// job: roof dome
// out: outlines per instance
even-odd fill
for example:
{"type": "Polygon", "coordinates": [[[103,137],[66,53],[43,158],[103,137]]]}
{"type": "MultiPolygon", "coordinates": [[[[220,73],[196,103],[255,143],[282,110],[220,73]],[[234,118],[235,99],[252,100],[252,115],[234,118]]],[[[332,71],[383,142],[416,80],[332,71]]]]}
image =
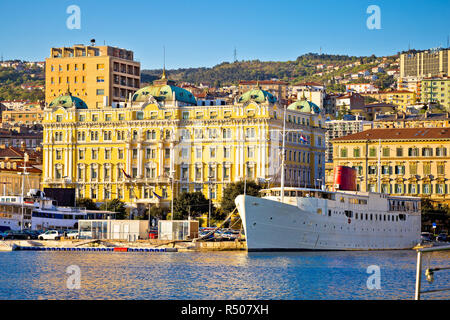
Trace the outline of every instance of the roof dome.
{"type": "Polygon", "coordinates": [[[267,101],[271,103],[275,103],[277,100],[275,96],[268,92],[259,88],[257,89],[253,89],[246,92],[239,97],[238,102],[239,103],[244,103],[250,101],[254,101],[260,103],[267,101]]]}
{"type": "Polygon", "coordinates": [[[175,100],[192,105],[196,105],[197,102],[193,94],[189,91],[185,89],[176,86],[170,81],[164,81],[162,84],[160,80],[153,83],[155,84],[139,89],[132,97],[132,101],[137,102],[144,102],[148,100],[149,96],[153,96],[158,102],[163,101],[172,101],[175,93],[175,100]]]}
{"type": "Polygon", "coordinates": [[[70,92],[69,92],[64,95],[59,96],[52,101],[49,105],[49,107],[58,107],[56,106],[67,108],[72,108],[74,105],[76,109],[88,109],[88,107],[85,102],[81,99],[77,97],[72,96],[70,92]]]}
{"type": "Polygon", "coordinates": [[[301,99],[294,102],[290,104],[287,108],[289,110],[296,110],[302,112],[309,113],[313,113],[317,114],[321,112],[321,111],[320,107],[316,105],[316,104],[305,99],[301,99]]]}

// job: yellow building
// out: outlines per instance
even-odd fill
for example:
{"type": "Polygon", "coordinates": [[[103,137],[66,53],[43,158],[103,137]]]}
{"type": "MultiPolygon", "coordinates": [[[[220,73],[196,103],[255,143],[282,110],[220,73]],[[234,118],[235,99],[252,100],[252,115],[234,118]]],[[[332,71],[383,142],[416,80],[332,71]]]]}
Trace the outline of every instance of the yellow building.
{"type": "Polygon", "coordinates": [[[43,110],[40,108],[34,108],[36,109],[24,110],[6,110],[2,112],[2,123],[6,123],[13,126],[16,125],[26,125],[41,124],[43,117],[43,110]]]}
{"type": "Polygon", "coordinates": [[[342,165],[353,167],[357,170],[357,187],[362,191],[380,192],[397,195],[406,195],[426,197],[437,203],[443,203],[450,204],[450,196],[449,192],[450,186],[450,128],[393,128],[391,129],[373,129],[334,139],[333,144],[334,152],[333,163],[334,167],[342,165]],[[380,186],[378,176],[378,170],[380,170],[380,186]]]}
{"type": "Polygon", "coordinates": [[[399,111],[406,111],[406,107],[412,105],[416,104],[416,93],[411,91],[403,90],[398,90],[394,91],[386,91],[375,93],[364,93],[360,95],[367,97],[372,97],[378,101],[397,106],[399,111]]]}
{"type": "Polygon", "coordinates": [[[52,48],[50,58],[46,59],[45,72],[46,76],[45,95],[47,104],[66,92],[69,88],[73,95],[82,99],[86,102],[89,108],[99,108],[128,100],[131,95],[140,88],[140,63],[134,60],[132,51],[108,46],[93,46],[75,45],[72,47],[52,48]]]}
{"type": "MultiPolygon", "coordinates": [[[[76,187],[78,197],[88,197],[100,203],[106,199],[119,198],[130,206],[143,208],[151,203],[168,207],[173,193],[200,191],[208,198],[211,190],[211,197],[216,203],[221,200],[223,187],[228,183],[245,179],[252,180],[264,179],[273,186],[280,182],[280,152],[284,110],[273,95],[259,88],[247,91],[231,105],[198,106],[192,93],[175,85],[164,77],[151,85],[141,89],[134,94],[131,102],[123,108],[88,108],[82,100],[69,94],[57,98],[44,110],[44,148],[43,182],[45,187],[76,187]]],[[[288,106],[286,113],[286,127],[288,131],[286,142],[286,185],[312,186],[324,177],[324,157],[325,143],[322,117],[319,110],[309,108],[309,104],[303,101],[288,106]]]]}
{"type": "Polygon", "coordinates": [[[436,103],[440,105],[444,109],[448,112],[450,112],[450,77],[442,77],[440,78],[431,78],[422,80],[422,84],[421,101],[424,103],[436,103]]]}

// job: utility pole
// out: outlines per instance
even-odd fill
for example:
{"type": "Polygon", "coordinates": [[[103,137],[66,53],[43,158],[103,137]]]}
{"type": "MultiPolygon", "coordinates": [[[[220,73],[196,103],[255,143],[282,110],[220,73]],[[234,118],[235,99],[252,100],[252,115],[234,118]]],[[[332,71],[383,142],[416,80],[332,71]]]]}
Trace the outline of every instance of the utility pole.
{"type": "Polygon", "coordinates": [[[25,151],[24,156],[24,166],[19,168],[23,168],[23,172],[18,172],[19,175],[22,175],[21,202],[22,202],[21,213],[21,232],[23,229],[24,211],[24,195],[25,179],[25,175],[26,175],[30,174],[25,170],[32,167],[27,167],[26,164],[28,162],[29,158],[27,153],[25,151]]]}
{"type": "Polygon", "coordinates": [[[210,175],[211,176],[208,176],[209,193],[209,206],[208,223],[208,227],[210,227],[211,221],[211,206],[212,208],[211,203],[211,179],[214,177],[210,175]]]}

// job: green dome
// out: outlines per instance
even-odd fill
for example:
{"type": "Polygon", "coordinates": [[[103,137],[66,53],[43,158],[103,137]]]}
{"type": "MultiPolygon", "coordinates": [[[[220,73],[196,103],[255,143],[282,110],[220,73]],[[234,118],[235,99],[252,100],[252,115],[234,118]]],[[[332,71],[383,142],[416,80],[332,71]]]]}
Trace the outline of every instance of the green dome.
{"type": "Polygon", "coordinates": [[[49,105],[49,107],[56,107],[58,106],[66,108],[72,108],[74,104],[76,109],[88,109],[88,107],[85,102],[81,99],[77,97],[72,96],[70,92],[65,95],[63,95],[59,96],[52,101],[49,105]]]}
{"type": "Polygon", "coordinates": [[[301,112],[310,113],[312,112],[317,114],[321,112],[321,111],[320,107],[316,105],[316,104],[305,99],[301,99],[303,100],[298,100],[294,102],[287,107],[288,110],[296,110],[301,112]]]}
{"type": "Polygon", "coordinates": [[[164,85],[153,85],[142,88],[135,93],[132,97],[132,101],[137,102],[142,102],[147,101],[148,97],[152,96],[158,101],[170,101],[173,99],[173,95],[175,92],[175,100],[189,104],[194,105],[198,104],[193,94],[187,90],[170,84],[166,84],[164,85]]]}
{"type": "Polygon", "coordinates": [[[260,103],[262,103],[266,101],[266,100],[271,103],[274,103],[278,100],[272,94],[264,90],[260,89],[253,89],[246,92],[239,97],[238,102],[240,103],[244,103],[250,101],[254,101],[260,103]]]}

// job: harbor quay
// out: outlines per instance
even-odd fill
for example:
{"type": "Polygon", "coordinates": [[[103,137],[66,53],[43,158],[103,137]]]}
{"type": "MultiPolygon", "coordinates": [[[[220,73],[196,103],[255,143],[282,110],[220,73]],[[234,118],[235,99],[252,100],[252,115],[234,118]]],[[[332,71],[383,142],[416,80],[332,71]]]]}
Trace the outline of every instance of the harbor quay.
{"type": "Polygon", "coordinates": [[[241,240],[231,241],[175,241],[156,239],[130,241],[122,240],[100,240],[62,239],[60,240],[6,240],[0,241],[0,247],[1,251],[27,250],[32,251],[71,251],[75,252],[84,251],[100,251],[123,252],[186,252],[225,251],[246,250],[246,242],[241,240]]]}

